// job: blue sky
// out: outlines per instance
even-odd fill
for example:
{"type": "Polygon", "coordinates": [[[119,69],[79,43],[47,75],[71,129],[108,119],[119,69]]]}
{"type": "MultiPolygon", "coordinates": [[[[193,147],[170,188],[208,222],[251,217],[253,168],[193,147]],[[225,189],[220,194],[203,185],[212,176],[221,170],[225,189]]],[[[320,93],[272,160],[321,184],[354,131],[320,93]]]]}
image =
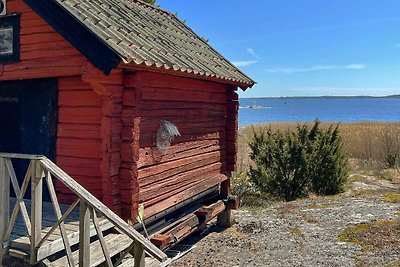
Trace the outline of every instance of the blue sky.
{"type": "Polygon", "coordinates": [[[233,0],[157,0],[162,8],[172,12],[177,12],[180,19],[185,20],[187,25],[200,35],[208,39],[211,45],[253,79],[257,81],[257,85],[244,93],[240,93],[240,97],[281,96],[340,95],[384,95],[400,93],[400,0],[249,0],[245,1],[233,0]]]}

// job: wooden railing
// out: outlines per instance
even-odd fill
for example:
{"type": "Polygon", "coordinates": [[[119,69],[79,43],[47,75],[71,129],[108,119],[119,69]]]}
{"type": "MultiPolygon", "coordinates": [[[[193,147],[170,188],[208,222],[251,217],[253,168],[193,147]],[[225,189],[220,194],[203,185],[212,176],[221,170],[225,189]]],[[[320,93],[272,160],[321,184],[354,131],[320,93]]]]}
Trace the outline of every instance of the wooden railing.
{"type": "Polygon", "coordinates": [[[99,223],[97,214],[101,214],[111,222],[118,231],[129,237],[133,241],[129,249],[134,249],[135,266],[144,266],[144,260],[145,252],[161,262],[167,261],[167,255],[160,250],[96,198],[61,169],[55,164],[44,156],[0,153],[0,266],[9,246],[11,233],[20,210],[30,239],[30,264],[38,264],[38,250],[53,232],[58,228],[61,234],[69,266],[77,266],[72,255],[71,248],[64,221],[79,203],[79,266],[90,266],[90,220],[92,220],[95,229],[106,261],[106,265],[110,267],[119,265],[119,261],[113,265],[99,223]],[[42,238],[42,230],[43,180],[47,185],[50,197],[57,221],[42,238]],[[53,179],[59,180],[77,196],[77,200],[62,214],[53,183],[53,179]],[[30,160],[22,185],[19,185],[11,159],[30,160]],[[29,215],[24,199],[24,196],[30,183],[31,187],[31,211],[29,215]],[[10,196],[10,181],[15,192],[16,202],[11,214],[9,214],[10,196]]]}

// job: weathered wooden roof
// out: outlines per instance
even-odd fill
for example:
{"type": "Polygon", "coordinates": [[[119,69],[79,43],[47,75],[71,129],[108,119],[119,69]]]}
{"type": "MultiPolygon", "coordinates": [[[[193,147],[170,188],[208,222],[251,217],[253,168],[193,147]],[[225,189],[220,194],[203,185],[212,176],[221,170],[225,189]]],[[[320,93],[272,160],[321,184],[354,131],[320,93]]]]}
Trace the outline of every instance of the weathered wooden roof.
{"type": "MultiPolygon", "coordinates": [[[[56,0],[38,1],[26,0],[24,1],[40,10],[41,2],[55,2],[110,48],[119,55],[125,64],[129,64],[168,69],[180,72],[215,78],[235,83],[243,88],[250,87],[254,84],[252,80],[216,51],[205,41],[197,35],[174,15],[138,0],[56,0]]],[[[57,21],[56,16],[53,20],[57,21]]]]}

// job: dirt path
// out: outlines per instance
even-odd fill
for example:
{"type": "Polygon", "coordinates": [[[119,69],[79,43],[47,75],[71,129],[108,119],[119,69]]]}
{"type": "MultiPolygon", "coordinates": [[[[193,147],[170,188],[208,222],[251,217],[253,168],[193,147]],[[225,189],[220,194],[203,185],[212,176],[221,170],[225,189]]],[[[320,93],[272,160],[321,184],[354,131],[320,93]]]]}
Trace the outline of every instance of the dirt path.
{"type": "Polygon", "coordinates": [[[400,212],[400,187],[397,183],[365,175],[354,175],[346,192],[340,195],[332,197],[319,197],[295,201],[287,203],[277,203],[268,208],[257,210],[250,210],[242,209],[235,212],[236,224],[229,229],[220,231],[215,227],[210,229],[210,233],[200,240],[192,251],[171,265],[174,266],[326,266],[400,266],[400,228],[398,224],[400,212]],[[349,229],[346,233],[342,231],[349,229]]]}

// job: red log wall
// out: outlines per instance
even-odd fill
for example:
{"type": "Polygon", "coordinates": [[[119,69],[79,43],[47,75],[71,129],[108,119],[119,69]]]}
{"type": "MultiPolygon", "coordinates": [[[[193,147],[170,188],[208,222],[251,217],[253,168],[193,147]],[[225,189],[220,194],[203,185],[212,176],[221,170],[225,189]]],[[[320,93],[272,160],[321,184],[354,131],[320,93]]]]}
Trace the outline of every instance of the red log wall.
{"type": "MultiPolygon", "coordinates": [[[[98,198],[102,200],[102,185],[101,181],[102,174],[100,169],[102,157],[101,146],[102,142],[101,133],[101,124],[103,116],[101,107],[102,105],[102,99],[96,94],[88,83],[83,82],[80,76],[70,77],[59,78],[58,83],[58,119],[56,151],[56,162],[62,169],[86,188],[98,198]]],[[[56,183],[59,199],[64,202],[71,202],[75,200],[76,196],[71,194],[68,190],[59,183],[56,183]]]]}
{"type": "Polygon", "coordinates": [[[7,13],[21,13],[20,30],[20,62],[2,65],[0,63],[0,80],[29,79],[67,76],[80,75],[82,71],[82,64],[86,59],[69,43],[41,18],[35,13],[21,0],[7,0],[7,13]]]}
{"type": "Polygon", "coordinates": [[[145,215],[150,216],[191,197],[217,184],[226,178],[228,153],[227,148],[227,128],[228,102],[227,93],[228,89],[226,85],[168,75],[145,72],[141,72],[134,74],[126,74],[125,81],[125,91],[126,98],[131,97],[134,104],[129,107],[125,105],[124,109],[125,117],[136,117],[136,124],[132,122],[124,127],[126,146],[130,145],[129,161],[135,163],[127,166],[134,166],[129,169],[121,169],[121,177],[127,177],[137,176],[138,180],[131,185],[132,192],[123,194],[122,200],[125,205],[141,203],[145,204],[145,215]],[[165,154],[161,154],[156,146],[156,134],[161,120],[167,120],[175,124],[182,135],[174,139],[170,148],[166,150],[165,154]],[[130,193],[135,197],[131,201],[128,197],[130,193]],[[134,140],[135,144],[131,145],[130,140],[134,140]]]}

